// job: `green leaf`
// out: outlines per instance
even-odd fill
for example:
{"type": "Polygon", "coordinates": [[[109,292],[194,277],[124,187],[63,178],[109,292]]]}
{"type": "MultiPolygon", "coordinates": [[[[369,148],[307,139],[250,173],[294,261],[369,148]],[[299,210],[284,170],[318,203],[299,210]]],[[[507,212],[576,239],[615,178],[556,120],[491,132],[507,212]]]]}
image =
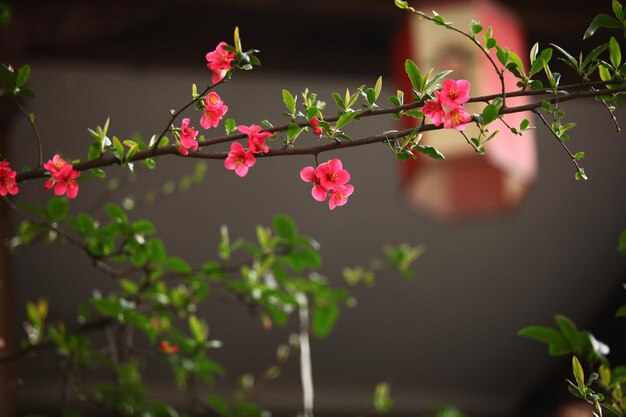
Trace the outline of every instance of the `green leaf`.
{"type": "Polygon", "coordinates": [[[418,119],[420,119],[424,117],[424,115],[422,111],[417,109],[411,109],[413,110],[404,111],[403,110],[402,115],[409,116],[418,119]]]}
{"type": "Polygon", "coordinates": [[[190,315],[188,321],[189,327],[193,337],[196,341],[201,343],[207,340],[209,331],[207,323],[203,320],[199,319],[194,315],[190,315]]]}
{"type": "Polygon", "coordinates": [[[382,76],[379,76],[375,84],[374,89],[375,97],[374,101],[376,101],[380,95],[382,88],[382,76]]]}
{"type": "Polygon", "coordinates": [[[67,201],[63,198],[54,197],[49,200],[48,205],[48,215],[51,221],[56,222],[63,219],[66,215],[69,209],[69,205],[67,201]]]}
{"type": "Polygon", "coordinates": [[[340,309],[336,305],[333,304],[321,307],[315,307],[312,312],[312,330],[314,335],[319,338],[325,338],[332,330],[340,314],[340,309]]]}
{"type": "Polygon", "coordinates": [[[34,99],[36,98],[36,94],[35,91],[29,88],[20,88],[18,92],[18,95],[22,97],[30,99],[34,99]]]}
{"type": "Polygon", "coordinates": [[[584,372],[580,363],[577,357],[576,356],[572,356],[572,367],[574,376],[578,386],[581,392],[585,392],[586,384],[585,386],[584,372]]]}
{"type": "MultiPolygon", "coordinates": [[[[621,253],[626,254],[626,230],[624,230],[620,233],[618,241],[618,246],[617,250],[621,253]]],[[[38,208],[38,205],[34,207],[38,208]]],[[[19,206],[22,207],[22,205],[19,206]]]]}
{"type": "Polygon", "coordinates": [[[570,352],[567,341],[561,333],[552,328],[541,326],[529,326],[522,329],[518,332],[518,335],[526,337],[545,343],[549,345],[551,355],[557,355],[566,354],[570,352]]]}
{"type": "Polygon", "coordinates": [[[234,30],[234,44],[236,52],[240,54],[243,52],[242,49],[241,41],[239,33],[239,29],[237,25],[234,30]]]}
{"type": "MultiPolygon", "coordinates": [[[[372,399],[372,403],[375,409],[378,414],[384,414],[388,412],[392,406],[393,402],[390,396],[390,383],[386,382],[381,382],[376,385],[374,395],[372,399]]],[[[454,417],[456,416],[450,415],[446,417],[454,417]]],[[[443,415],[440,416],[443,417],[443,415]]]]}
{"type": "Polygon", "coordinates": [[[409,6],[407,1],[403,0],[394,0],[394,2],[395,6],[401,9],[408,9],[409,6]]]}
{"type": "Polygon", "coordinates": [[[437,83],[444,77],[454,71],[452,70],[446,70],[436,74],[436,75],[429,79],[425,86],[424,90],[425,92],[429,92],[437,87],[437,83]]]}
{"type": "Polygon", "coordinates": [[[278,214],[273,217],[272,224],[273,228],[277,236],[279,236],[285,239],[290,242],[294,242],[298,236],[298,232],[295,223],[289,216],[282,214],[278,214]]]}
{"type": "Polygon", "coordinates": [[[609,49],[610,59],[612,64],[616,69],[620,67],[621,61],[621,52],[619,44],[613,36],[610,38],[609,45],[609,49]]]}
{"type": "Polygon", "coordinates": [[[120,224],[124,224],[128,223],[128,218],[126,212],[122,208],[114,204],[110,203],[105,206],[106,211],[114,222],[120,224]]]}
{"type": "Polygon", "coordinates": [[[295,116],[296,110],[296,99],[288,90],[284,89],[282,91],[283,100],[285,105],[289,111],[293,118],[295,116]]]}
{"type": "Polygon", "coordinates": [[[607,28],[612,29],[620,27],[620,23],[616,19],[611,16],[607,14],[599,14],[594,17],[588,28],[584,34],[583,39],[586,39],[594,35],[595,32],[600,28],[607,28]]]}
{"type": "Polygon", "coordinates": [[[573,351],[579,351],[583,347],[581,344],[581,337],[579,336],[579,332],[576,326],[570,319],[565,316],[561,315],[554,316],[554,318],[561,332],[565,337],[569,343],[573,351]]]}
{"type": "Polygon", "coordinates": [[[286,262],[287,261],[294,271],[299,272],[305,269],[320,269],[322,262],[321,257],[315,249],[308,248],[294,251],[285,257],[286,262]]]}
{"type": "Polygon", "coordinates": [[[496,105],[492,103],[492,104],[487,105],[483,110],[482,115],[483,126],[486,126],[497,119],[499,111],[499,106],[496,105]]]}
{"type": "Polygon", "coordinates": [[[287,138],[289,142],[293,141],[300,135],[303,130],[303,128],[302,128],[295,123],[290,123],[288,127],[287,134],[287,138]]]}
{"type": "Polygon", "coordinates": [[[470,25],[472,34],[474,36],[480,33],[483,29],[483,28],[478,21],[477,23],[475,20],[472,20],[470,25]]]}
{"type": "Polygon", "coordinates": [[[435,148],[431,146],[421,145],[419,145],[413,148],[413,149],[430,157],[437,160],[444,160],[445,156],[439,151],[435,148]]]}
{"type": "Polygon", "coordinates": [[[520,126],[519,130],[522,131],[527,130],[529,126],[530,122],[528,119],[523,119],[521,123],[520,122],[520,126]]]}
{"type": "Polygon", "coordinates": [[[222,399],[214,395],[210,395],[204,398],[208,406],[220,416],[227,416],[231,415],[230,408],[226,402],[222,399]]]}
{"type": "Polygon", "coordinates": [[[237,128],[235,120],[234,120],[230,118],[227,118],[224,124],[226,135],[230,135],[230,133],[234,132],[237,128]]]}
{"type": "Polygon", "coordinates": [[[337,121],[335,125],[335,130],[339,130],[353,120],[358,114],[358,112],[354,111],[351,111],[344,113],[337,121]]]}
{"type": "Polygon", "coordinates": [[[422,77],[420,73],[419,69],[416,65],[410,58],[405,61],[405,70],[413,86],[416,91],[422,91],[422,77]]]}
{"type": "Polygon", "coordinates": [[[335,101],[337,105],[340,109],[345,109],[346,106],[344,102],[339,93],[335,92],[334,91],[331,95],[335,101]]]}
{"type": "Polygon", "coordinates": [[[147,220],[143,219],[133,222],[131,225],[132,231],[135,233],[149,234],[153,234],[157,232],[152,222],[151,222],[147,220]]]}
{"type": "Polygon", "coordinates": [[[163,262],[163,266],[168,269],[178,274],[188,274],[192,272],[192,270],[188,263],[184,259],[177,257],[173,256],[168,258],[163,262]]]}
{"type": "Polygon", "coordinates": [[[585,152],[576,152],[578,153],[574,154],[574,159],[577,160],[582,160],[585,156],[585,152]]]}
{"type": "Polygon", "coordinates": [[[19,88],[26,84],[28,80],[30,75],[31,69],[29,65],[25,65],[21,67],[20,67],[17,73],[17,75],[15,81],[15,86],[19,88]]]}

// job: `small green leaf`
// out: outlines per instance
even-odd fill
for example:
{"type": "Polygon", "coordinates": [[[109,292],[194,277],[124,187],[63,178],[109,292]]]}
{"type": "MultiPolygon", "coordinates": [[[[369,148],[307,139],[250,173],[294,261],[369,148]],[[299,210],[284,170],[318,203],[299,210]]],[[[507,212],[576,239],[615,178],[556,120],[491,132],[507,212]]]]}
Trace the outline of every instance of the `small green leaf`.
{"type": "Polygon", "coordinates": [[[576,356],[572,356],[572,367],[574,376],[578,386],[581,392],[585,392],[586,385],[585,387],[585,385],[584,372],[580,363],[577,357],[576,356]]]}
{"type": "Polygon", "coordinates": [[[287,140],[290,142],[294,141],[300,134],[303,130],[303,128],[302,128],[295,123],[290,123],[288,127],[287,134],[287,140]]]}
{"type": "Polygon", "coordinates": [[[68,202],[63,198],[54,197],[49,200],[48,205],[48,215],[51,221],[56,222],[63,219],[67,213],[69,208],[68,202]]]}
{"type": "Polygon", "coordinates": [[[321,339],[327,337],[332,330],[340,314],[340,309],[336,305],[332,304],[331,305],[314,308],[312,314],[312,331],[315,336],[321,339]]]}
{"type": "Polygon", "coordinates": [[[338,92],[333,92],[331,95],[335,101],[337,105],[340,109],[345,109],[346,106],[343,99],[341,97],[338,92]]]}
{"type": "Polygon", "coordinates": [[[483,109],[482,116],[482,122],[483,126],[486,126],[497,119],[499,110],[499,106],[498,106],[494,104],[489,104],[483,109]]]}
{"type": "Polygon", "coordinates": [[[283,100],[285,105],[289,111],[293,118],[294,115],[295,117],[296,107],[296,99],[288,90],[284,89],[282,91],[283,100]]]}
{"type": "Polygon", "coordinates": [[[527,130],[529,126],[530,122],[528,119],[523,119],[521,123],[520,122],[520,126],[519,130],[522,131],[527,130]]]}
{"type": "Polygon", "coordinates": [[[550,355],[559,355],[571,352],[569,348],[568,343],[564,336],[559,332],[553,328],[541,326],[529,326],[522,329],[518,332],[518,335],[526,337],[548,344],[550,348],[550,355]]]}
{"type": "Polygon", "coordinates": [[[283,214],[278,214],[273,217],[272,224],[276,235],[281,237],[285,239],[290,242],[294,242],[298,235],[297,228],[294,221],[288,216],[283,214]]]}
{"type": "Polygon", "coordinates": [[[609,49],[610,59],[612,64],[616,69],[620,67],[621,61],[621,52],[619,44],[613,36],[610,38],[609,45],[609,49]]]}
{"type": "Polygon", "coordinates": [[[420,73],[419,69],[416,65],[410,58],[405,61],[405,70],[413,86],[416,91],[422,91],[422,77],[420,73]]]}
{"type": "Polygon", "coordinates": [[[585,152],[576,152],[578,153],[574,154],[574,159],[577,160],[582,160],[585,156],[585,152]]]}
{"type": "Polygon", "coordinates": [[[432,146],[419,145],[413,148],[413,149],[418,151],[434,159],[439,160],[443,160],[446,158],[445,157],[442,153],[432,146]]]}
{"type": "Polygon", "coordinates": [[[230,133],[234,132],[237,128],[235,120],[234,120],[230,118],[227,118],[224,124],[226,135],[230,135],[230,133]]]}
{"type": "Polygon", "coordinates": [[[480,33],[483,29],[483,28],[478,21],[477,23],[475,20],[472,20],[471,23],[471,31],[474,36],[480,33]]]}
{"type": "Polygon", "coordinates": [[[375,84],[374,89],[375,97],[374,101],[378,98],[381,92],[382,88],[382,76],[379,76],[375,84]]]}
{"type": "Polygon", "coordinates": [[[616,19],[611,16],[607,14],[599,14],[594,17],[588,28],[584,34],[583,39],[586,39],[590,37],[600,28],[607,28],[612,29],[620,27],[620,23],[616,19]]]}
{"type": "Polygon", "coordinates": [[[240,54],[243,52],[242,49],[241,41],[239,33],[239,29],[237,25],[234,30],[234,44],[236,52],[240,54]]]}
{"type": "Polygon", "coordinates": [[[114,222],[120,224],[124,224],[128,223],[128,218],[126,212],[122,208],[114,204],[110,203],[105,206],[106,211],[114,222]]]}
{"type": "Polygon", "coordinates": [[[337,120],[337,121],[335,125],[335,130],[339,130],[340,129],[352,121],[358,114],[358,112],[354,111],[350,111],[345,113],[337,120]]]}
{"type": "Polygon", "coordinates": [[[18,92],[18,95],[22,97],[30,99],[34,99],[36,98],[36,94],[35,91],[29,88],[20,88],[18,92]]]}
{"type": "Polygon", "coordinates": [[[403,0],[394,0],[394,2],[395,6],[401,9],[408,9],[409,6],[407,1],[403,0]]]}
{"type": "Polygon", "coordinates": [[[25,65],[21,67],[20,67],[17,73],[16,79],[15,82],[15,86],[19,88],[26,84],[30,76],[31,69],[29,65],[25,65]]]}

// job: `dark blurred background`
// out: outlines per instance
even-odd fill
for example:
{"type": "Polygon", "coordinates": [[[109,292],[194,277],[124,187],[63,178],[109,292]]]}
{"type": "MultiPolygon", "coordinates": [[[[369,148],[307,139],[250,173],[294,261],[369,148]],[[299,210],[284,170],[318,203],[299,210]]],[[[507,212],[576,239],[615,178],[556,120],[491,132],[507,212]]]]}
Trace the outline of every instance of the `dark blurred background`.
{"type": "MultiPolygon", "coordinates": [[[[260,160],[245,180],[225,171],[220,161],[209,163],[205,183],[151,204],[136,204],[130,217],[152,219],[171,250],[198,262],[215,256],[220,224],[229,224],[232,235],[252,237],[256,224],[268,224],[275,211],[292,215],[303,232],[321,241],[325,275],[339,283],[341,267],[368,263],[386,243],[424,244],[428,250],[417,264],[417,280],[410,282],[384,275],[374,289],[357,293],[358,308],[346,311],[329,339],[313,343],[317,415],[361,415],[369,413],[374,386],[381,380],[391,380],[395,405],[391,415],[417,415],[442,404],[453,404],[472,417],[513,416],[554,416],[569,398],[564,381],[569,375],[569,357],[549,358],[546,347],[515,335],[519,329],[530,324],[553,325],[552,316],[563,313],[610,345],[614,364],[625,358],[620,324],[612,315],[625,298],[622,290],[626,261],[615,249],[619,233],[626,225],[626,178],[623,171],[624,138],[616,135],[603,106],[592,100],[567,104],[567,118],[577,122],[571,147],[588,152],[585,165],[591,181],[574,182],[571,162],[545,130],[536,130],[539,173],[522,203],[513,210],[450,222],[441,221],[406,204],[399,189],[398,163],[382,144],[338,153],[351,172],[356,191],[347,206],[333,212],[309,198],[309,187],[299,180],[298,171],[313,161],[306,157],[260,160]]],[[[363,0],[292,2],[255,0],[58,2],[24,0],[11,3],[13,15],[10,27],[0,30],[1,62],[32,65],[32,86],[40,96],[27,107],[37,115],[47,157],[58,151],[79,159],[90,144],[86,131],[111,117],[111,132],[121,138],[140,132],[145,138],[160,130],[170,111],[188,100],[191,83],[207,83],[204,55],[220,41],[231,42],[234,26],[240,26],[244,46],[261,50],[262,68],[238,75],[219,91],[230,108],[228,116],[244,124],[282,120],[281,88],[299,91],[309,87],[331,102],[330,94],[384,78],[383,98],[395,92],[393,76],[395,42],[406,17],[391,1],[363,0]]],[[[46,295],[51,301],[51,318],[72,321],[76,302],[98,288],[105,292],[113,285],[70,247],[32,247],[2,258],[1,336],[11,345],[19,337],[25,301],[46,295]]],[[[296,329],[295,324],[265,332],[256,318],[232,306],[209,305],[201,312],[211,325],[211,336],[224,341],[224,348],[214,354],[230,372],[224,382],[227,388],[243,372],[259,372],[272,362],[274,347],[296,329]]],[[[595,14],[610,11],[610,1],[585,2],[584,7],[563,1],[495,1],[518,16],[529,44],[555,42],[571,51],[587,51],[603,40],[604,33],[583,43],[582,34],[595,14]]],[[[52,364],[22,362],[18,369],[6,370],[0,398],[3,417],[15,406],[20,412],[53,413],[58,406],[60,376],[52,364]],[[21,377],[17,390],[12,381],[16,372],[21,377]]],[[[30,129],[9,101],[1,101],[0,152],[19,166],[33,163],[34,149],[30,129]]],[[[125,189],[109,198],[118,204],[129,196],[138,201],[145,193],[194,170],[194,161],[163,157],[156,172],[141,172],[125,189]]],[[[280,415],[296,415],[301,400],[297,363],[292,362],[284,377],[260,393],[256,400],[280,415]]],[[[108,196],[105,182],[84,185],[72,209],[98,211],[108,196]]],[[[149,380],[155,396],[177,403],[183,396],[170,387],[171,374],[156,367],[149,380]]],[[[351,130],[354,137],[396,128],[393,119],[364,120],[351,130]]],[[[38,181],[21,185],[20,199],[41,203],[47,200],[38,181]]],[[[451,4],[416,2],[415,7],[429,10],[451,4]]],[[[4,212],[3,233],[7,237],[15,226],[4,212]]],[[[124,179],[126,174],[110,168],[110,177],[124,179]]]]}

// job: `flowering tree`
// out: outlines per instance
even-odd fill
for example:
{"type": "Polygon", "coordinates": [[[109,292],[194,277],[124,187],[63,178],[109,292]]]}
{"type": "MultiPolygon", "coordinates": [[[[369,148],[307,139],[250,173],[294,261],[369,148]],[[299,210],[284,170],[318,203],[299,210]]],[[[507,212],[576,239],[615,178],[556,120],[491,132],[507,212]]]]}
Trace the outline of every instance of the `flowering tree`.
{"type": "MultiPolygon", "coordinates": [[[[239,125],[228,117],[229,108],[218,92],[228,82],[235,82],[238,71],[249,71],[260,65],[259,50],[243,48],[237,27],[231,44],[221,42],[205,56],[209,82],[201,92],[193,84],[191,101],[171,113],[162,130],[147,141],[137,138],[122,141],[109,133],[109,122],[88,131],[93,139],[84,159],[58,154],[44,156],[35,116],[25,111],[20,101],[37,97],[28,85],[30,66],[1,65],[2,95],[13,100],[31,124],[38,149],[35,166],[18,173],[7,159],[0,162],[0,193],[5,204],[24,220],[11,244],[15,250],[52,234],[55,240],[69,243],[118,284],[118,289],[106,295],[97,293],[77,306],[79,327],[48,321],[48,303],[44,298],[28,303],[23,346],[0,356],[0,363],[51,353],[62,365],[67,389],[62,412],[67,416],[87,414],[100,408],[121,415],[189,415],[258,416],[263,412],[247,399],[254,383],[245,377],[231,399],[202,394],[225,371],[210,355],[221,343],[209,337],[208,323],[195,313],[197,305],[223,295],[258,315],[264,327],[285,324],[293,314],[300,323],[300,333],[277,349],[277,361],[259,378],[266,383],[280,376],[282,364],[298,354],[303,388],[303,413],[313,416],[313,388],[310,358],[309,333],[322,338],[332,330],[343,306],[352,303],[351,289],[373,283],[375,268],[346,268],[344,285],[337,288],[315,273],[321,264],[316,241],[300,234],[292,219],[284,215],[275,216],[270,227],[257,228],[257,241],[231,240],[227,227],[222,229],[218,259],[195,266],[169,252],[148,220],[131,220],[124,209],[114,204],[106,205],[107,218],[96,218],[86,213],[69,214],[70,200],[80,198],[80,187],[99,187],[95,180],[78,185],[83,174],[103,179],[114,166],[155,168],[159,159],[173,154],[189,159],[215,159],[240,178],[252,173],[257,158],[298,155],[313,155],[316,164],[302,167],[300,177],[316,202],[327,202],[330,211],[347,204],[355,191],[349,171],[338,157],[320,163],[319,156],[338,149],[385,143],[396,158],[403,160],[423,155],[443,160],[442,152],[421,142],[423,132],[444,129],[456,130],[479,157],[487,151],[487,142],[498,139],[494,124],[501,123],[520,137],[531,127],[527,118],[518,126],[507,125],[506,114],[529,112],[553,135],[575,167],[575,180],[588,179],[580,163],[585,153],[570,151],[566,143],[572,123],[565,123],[562,102],[593,97],[605,106],[612,122],[618,123],[612,112],[626,90],[620,44],[615,37],[578,59],[557,45],[542,50],[537,43],[530,52],[530,66],[525,68],[519,55],[497,42],[491,30],[472,20],[466,33],[437,13],[427,14],[410,7],[406,1],[395,0],[399,9],[459,34],[479,49],[501,80],[501,90],[473,98],[468,80],[449,78],[450,70],[435,74],[407,59],[405,69],[413,89],[389,97],[390,106],[381,104],[382,77],[371,87],[363,86],[351,93],[331,95],[337,107],[329,106],[316,93],[306,90],[299,94],[282,90],[287,122],[277,125],[265,119],[251,125],[239,125]],[[189,393],[189,408],[180,411],[151,397],[142,379],[142,360],[148,357],[161,359],[172,368],[175,385],[189,393]],[[363,118],[386,116],[415,119],[415,127],[352,138],[349,127],[363,118]],[[19,199],[22,187],[38,187],[52,195],[46,207],[29,204],[19,199]],[[580,81],[561,86],[560,75],[549,68],[553,55],[570,67],[580,81]],[[85,375],[111,370],[115,382],[85,385],[85,375]],[[481,113],[470,114],[463,105],[470,103],[485,103],[481,113]],[[84,401],[84,408],[75,410],[67,407],[70,395],[84,401]],[[504,75],[516,77],[518,90],[505,89],[504,75]],[[530,97],[531,104],[510,106],[511,97],[530,97]],[[465,134],[470,123],[479,129],[475,136],[465,134]],[[215,151],[217,145],[230,144],[230,151],[215,151]]],[[[622,373],[611,369],[604,359],[604,346],[563,317],[557,319],[562,333],[532,326],[521,333],[550,344],[552,354],[575,354],[573,361],[576,384],[570,383],[572,393],[594,404],[599,415],[604,407],[621,416],[626,412],[621,390],[622,373]],[[586,381],[578,358],[585,355],[593,366],[601,361],[597,375],[586,381]]],[[[402,245],[385,247],[386,266],[411,278],[411,264],[421,255],[421,248],[402,245]]],[[[613,0],[613,13],[596,16],[584,36],[591,37],[599,28],[626,29],[625,8],[613,0]]],[[[375,389],[374,407],[382,413],[390,407],[389,387],[383,383],[375,389]]]]}

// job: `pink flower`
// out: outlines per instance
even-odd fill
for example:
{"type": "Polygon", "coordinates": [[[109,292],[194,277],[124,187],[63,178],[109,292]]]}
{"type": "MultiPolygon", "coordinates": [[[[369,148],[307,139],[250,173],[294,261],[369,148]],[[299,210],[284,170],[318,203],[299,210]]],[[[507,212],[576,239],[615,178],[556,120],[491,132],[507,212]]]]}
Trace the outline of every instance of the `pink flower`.
{"type": "Polygon", "coordinates": [[[441,103],[450,107],[455,108],[469,101],[470,82],[466,80],[460,80],[456,81],[451,79],[446,79],[443,83],[440,96],[438,98],[441,103]]]}
{"type": "Polygon", "coordinates": [[[52,178],[47,181],[44,185],[44,189],[48,190],[53,187],[55,195],[59,196],[66,194],[71,199],[75,198],[78,194],[79,188],[78,184],[76,180],[80,175],[80,171],[74,170],[72,165],[63,160],[59,155],[55,155],[52,159],[48,161],[44,164],[44,168],[50,172],[52,178]]]}
{"type": "Polygon", "coordinates": [[[246,151],[239,142],[233,142],[227,158],[225,159],[224,164],[225,168],[229,170],[235,170],[235,172],[238,176],[243,177],[247,175],[249,168],[253,166],[255,162],[255,157],[251,151],[246,151]]]}
{"type": "Polygon", "coordinates": [[[435,90],[435,95],[438,100],[430,100],[425,103],[423,107],[423,112],[425,116],[430,118],[435,126],[441,125],[442,121],[445,111],[443,106],[441,102],[439,101],[440,97],[440,92],[435,90]]]}
{"type": "Polygon", "coordinates": [[[266,153],[269,151],[269,147],[265,143],[265,139],[269,137],[273,137],[275,134],[268,132],[262,132],[261,126],[255,125],[247,126],[241,125],[236,127],[240,132],[248,135],[248,145],[249,151],[255,154],[262,153],[266,153]]]}
{"type": "Polygon", "coordinates": [[[228,110],[228,106],[224,104],[219,95],[215,92],[211,92],[206,96],[204,98],[204,103],[203,114],[200,121],[201,126],[205,129],[209,129],[211,127],[218,127],[219,122],[228,110]]]}
{"type": "Polygon", "coordinates": [[[346,184],[334,190],[331,190],[329,200],[329,206],[330,210],[334,210],[338,206],[342,206],[346,204],[349,196],[354,192],[354,188],[351,184],[346,184]]]}
{"type": "Polygon", "coordinates": [[[323,187],[329,190],[337,190],[339,189],[350,180],[350,175],[348,171],[343,169],[341,160],[337,159],[334,159],[319,165],[316,171],[320,182],[323,187]]]}
{"type": "Polygon", "coordinates": [[[469,122],[472,121],[472,116],[462,107],[456,107],[458,108],[453,108],[444,114],[444,128],[453,128],[459,131],[464,130],[469,122]]]}
{"type": "Polygon", "coordinates": [[[225,42],[220,42],[217,46],[215,50],[206,54],[207,66],[209,69],[213,71],[212,82],[214,84],[222,80],[226,76],[227,71],[231,69],[231,62],[235,59],[234,55],[223,48],[223,47],[227,45],[225,42]]]}
{"type": "Polygon", "coordinates": [[[198,136],[198,132],[192,127],[189,127],[190,119],[188,118],[184,118],[181,123],[180,144],[178,148],[179,153],[183,155],[188,155],[188,149],[197,150],[198,148],[198,144],[196,141],[196,137],[198,136]]]}
{"type": "Polygon", "coordinates": [[[0,196],[5,196],[8,194],[14,195],[18,193],[18,189],[15,178],[17,172],[9,168],[9,162],[4,161],[0,163],[0,196]]]}
{"type": "Polygon", "coordinates": [[[58,154],[55,154],[53,158],[54,159],[49,160],[45,163],[44,163],[43,167],[48,170],[53,178],[58,175],[59,171],[65,166],[67,165],[67,162],[62,159],[58,154]]]}
{"type": "Polygon", "coordinates": [[[326,200],[327,195],[328,191],[325,187],[321,185],[320,180],[315,168],[311,166],[307,166],[300,171],[300,176],[303,181],[313,183],[314,185],[311,192],[312,195],[315,200],[321,202],[326,200]]]}

